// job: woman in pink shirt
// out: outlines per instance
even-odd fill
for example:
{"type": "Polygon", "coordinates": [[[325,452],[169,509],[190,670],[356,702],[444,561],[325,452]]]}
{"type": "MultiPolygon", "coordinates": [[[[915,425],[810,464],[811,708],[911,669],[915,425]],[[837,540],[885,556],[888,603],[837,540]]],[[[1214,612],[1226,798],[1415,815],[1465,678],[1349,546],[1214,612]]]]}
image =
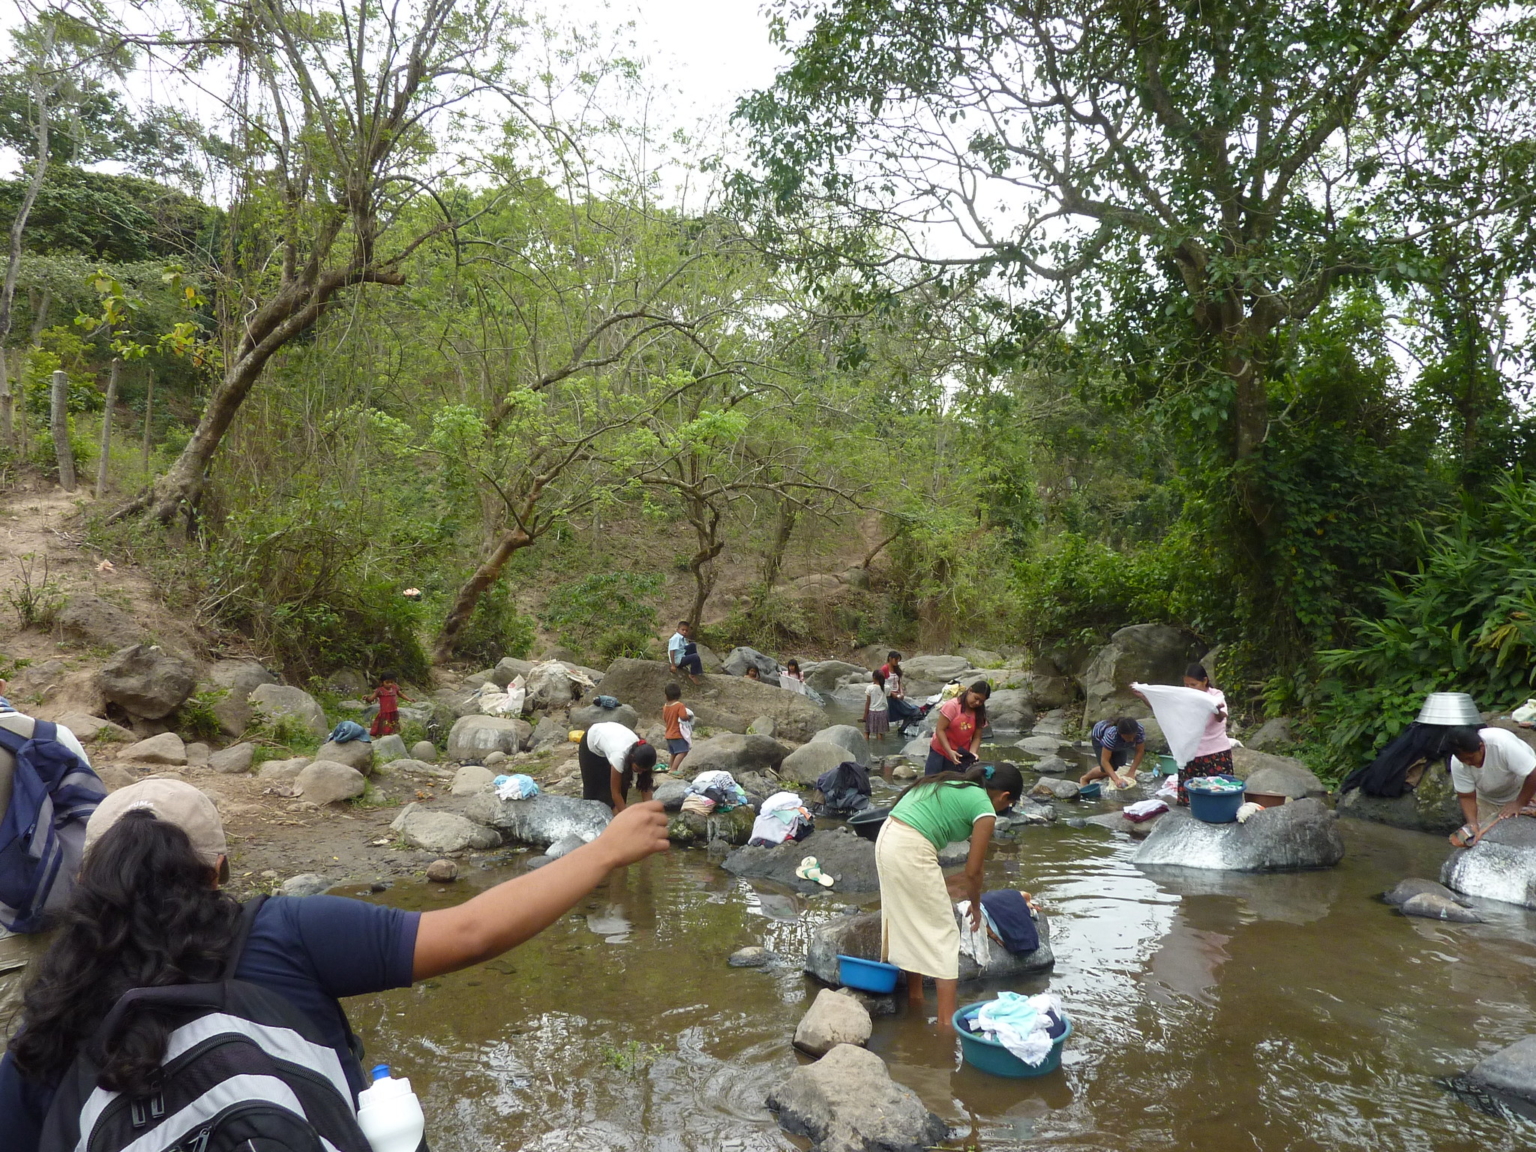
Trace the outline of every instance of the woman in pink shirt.
{"type": "Polygon", "coordinates": [[[1178,804],[1187,805],[1189,801],[1185,786],[1188,780],[1201,777],[1233,774],[1232,742],[1226,731],[1228,713],[1224,694],[1212,685],[1207,670],[1196,662],[1187,666],[1183,681],[1185,687],[1204,692],[1215,700],[1218,706],[1209,721],[1194,756],[1179,772],[1178,804]]]}
{"type": "Polygon", "coordinates": [[[992,691],[987,681],[979,680],[970,687],[941,705],[937,713],[936,727],[925,765],[925,776],[932,776],[940,772],[966,768],[978,759],[982,735],[987,723],[985,704],[992,691]]]}

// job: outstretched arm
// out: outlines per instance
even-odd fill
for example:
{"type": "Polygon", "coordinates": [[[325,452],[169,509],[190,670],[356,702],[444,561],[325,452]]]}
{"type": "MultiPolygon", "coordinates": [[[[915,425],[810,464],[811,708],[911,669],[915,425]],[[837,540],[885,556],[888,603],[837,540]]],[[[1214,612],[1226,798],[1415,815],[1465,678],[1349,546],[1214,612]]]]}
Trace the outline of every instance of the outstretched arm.
{"type": "Polygon", "coordinates": [[[665,814],[660,803],[635,804],[617,815],[598,838],[534,872],[513,878],[453,908],[430,911],[421,916],[413,960],[413,980],[420,980],[464,968],[496,957],[535,936],[569,910],[613,870],[668,848],[665,814]]]}

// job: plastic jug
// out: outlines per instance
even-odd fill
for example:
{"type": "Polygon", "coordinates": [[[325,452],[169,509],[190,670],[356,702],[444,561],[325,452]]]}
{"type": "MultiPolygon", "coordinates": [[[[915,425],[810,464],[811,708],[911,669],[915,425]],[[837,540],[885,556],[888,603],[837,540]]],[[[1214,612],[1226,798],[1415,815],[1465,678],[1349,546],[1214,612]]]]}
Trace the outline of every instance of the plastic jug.
{"type": "Polygon", "coordinates": [[[425,1123],[420,1102],[412,1090],[409,1079],[391,1077],[389,1065],[380,1064],[373,1068],[373,1084],[360,1093],[358,1099],[358,1123],[373,1152],[417,1152],[423,1140],[425,1123]]]}

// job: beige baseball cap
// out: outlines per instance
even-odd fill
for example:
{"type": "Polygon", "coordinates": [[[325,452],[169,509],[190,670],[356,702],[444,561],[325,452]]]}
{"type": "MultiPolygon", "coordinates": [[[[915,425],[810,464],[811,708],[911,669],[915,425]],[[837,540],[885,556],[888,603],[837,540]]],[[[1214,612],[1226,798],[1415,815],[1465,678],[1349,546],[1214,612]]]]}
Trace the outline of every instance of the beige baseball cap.
{"type": "Polygon", "coordinates": [[[91,815],[86,828],[85,847],[86,851],[128,811],[147,810],[157,817],[182,829],[188,836],[199,858],[213,868],[227,852],[227,843],[221,820],[213,803],[205,794],[191,784],[179,780],[150,778],[110,793],[91,815]]]}

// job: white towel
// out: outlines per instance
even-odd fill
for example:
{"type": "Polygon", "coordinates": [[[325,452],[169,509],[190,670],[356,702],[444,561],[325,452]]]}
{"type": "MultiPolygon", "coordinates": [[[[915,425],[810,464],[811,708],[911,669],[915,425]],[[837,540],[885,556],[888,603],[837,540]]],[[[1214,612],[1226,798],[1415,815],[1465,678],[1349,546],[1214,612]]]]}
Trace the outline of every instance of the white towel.
{"type": "Polygon", "coordinates": [[[956,910],[960,915],[961,953],[970,957],[982,968],[986,968],[990,962],[990,948],[985,917],[983,917],[982,927],[979,931],[972,929],[970,917],[970,901],[960,901],[956,906],[956,910]]]}
{"type": "Polygon", "coordinates": [[[1156,685],[1134,683],[1130,686],[1147,699],[1168,743],[1170,751],[1179,767],[1184,767],[1195,755],[1211,716],[1219,706],[1216,700],[1202,691],[1180,686],[1156,685]]]}

